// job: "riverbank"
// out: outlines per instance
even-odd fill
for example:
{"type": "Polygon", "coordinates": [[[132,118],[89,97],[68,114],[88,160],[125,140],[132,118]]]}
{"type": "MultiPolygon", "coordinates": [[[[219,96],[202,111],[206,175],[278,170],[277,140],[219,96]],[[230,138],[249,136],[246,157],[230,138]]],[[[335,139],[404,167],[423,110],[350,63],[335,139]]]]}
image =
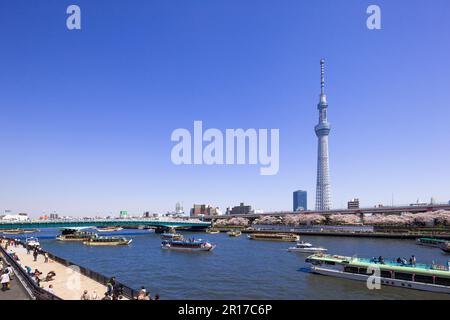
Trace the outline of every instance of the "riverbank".
{"type": "Polygon", "coordinates": [[[425,237],[431,237],[439,239],[450,240],[450,233],[417,232],[395,232],[394,230],[391,232],[367,231],[348,231],[346,230],[342,231],[322,230],[318,229],[312,230],[303,230],[284,228],[286,229],[264,229],[262,228],[249,230],[244,228],[234,227],[228,227],[224,228],[213,228],[222,232],[239,229],[243,233],[249,234],[256,233],[292,233],[302,236],[322,236],[339,237],[374,238],[397,239],[415,239],[425,237]]]}

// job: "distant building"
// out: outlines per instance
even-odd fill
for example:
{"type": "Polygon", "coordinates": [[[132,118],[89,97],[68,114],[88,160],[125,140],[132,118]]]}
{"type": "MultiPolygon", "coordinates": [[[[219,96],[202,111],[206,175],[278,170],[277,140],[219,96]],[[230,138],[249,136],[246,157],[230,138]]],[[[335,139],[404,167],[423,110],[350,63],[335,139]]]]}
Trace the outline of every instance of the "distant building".
{"type": "Polygon", "coordinates": [[[347,208],[350,209],[359,209],[360,207],[360,203],[358,198],[355,198],[353,199],[349,201],[348,200],[347,208]]]}
{"type": "Polygon", "coordinates": [[[51,213],[53,214],[50,214],[49,218],[52,220],[56,220],[59,219],[59,215],[55,213],[51,213]]]}
{"type": "Polygon", "coordinates": [[[194,204],[190,211],[190,215],[191,217],[202,216],[211,216],[222,215],[222,213],[219,209],[218,207],[214,207],[210,205],[204,204],[194,204]]]}
{"type": "Polygon", "coordinates": [[[293,211],[300,211],[307,210],[307,191],[299,190],[293,192],[293,211]]]}
{"type": "Polygon", "coordinates": [[[4,220],[9,221],[26,221],[30,220],[27,213],[20,213],[16,215],[11,214],[7,214],[1,217],[3,218],[0,219],[4,220]]]}
{"type": "Polygon", "coordinates": [[[126,211],[120,211],[120,218],[123,219],[128,217],[128,212],[126,211]]]}
{"type": "Polygon", "coordinates": [[[183,215],[184,214],[184,210],[182,204],[179,202],[177,202],[175,208],[175,214],[179,215],[183,215]]]}
{"type": "Polygon", "coordinates": [[[240,205],[238,206],[233,207],[229,212],[229,214],[234,215],[240,215],[247,214],[251,213],[252,209],[253,208],[249,205],[244,205],[244,203],[240,203],[240,205]]]}

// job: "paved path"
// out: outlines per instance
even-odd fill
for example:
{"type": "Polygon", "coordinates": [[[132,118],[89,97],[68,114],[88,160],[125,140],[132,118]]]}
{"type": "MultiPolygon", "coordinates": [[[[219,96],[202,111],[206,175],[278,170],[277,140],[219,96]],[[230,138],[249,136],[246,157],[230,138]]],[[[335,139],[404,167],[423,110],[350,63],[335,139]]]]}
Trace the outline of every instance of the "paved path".
{"type": "Polygon", "coordinates": [[[63,265],[50,259],[48,263],[45,263],[43,255],[38,255],[37,262],[33,261],[33,257],[31,253],[27,255],[26,249],[21,246],[19,247],[14,247],[8,246],[8,252],[15,252],[19,258],[19,262],[24,266],[28,266],[32,268],[32,270],[38,269],[42,274],[41,278],[45,278],[45,277],[49,271],[54,271],[56,275],[53,280],[49,282],[41,281],[41,287],[47,289],[51,283],[53,286],[54,294],[59,297],[65,300],[79,300],[84,290],[88,290],[88,294],[92,294],[95,289],[100,300],[107,290],[106,286],[95,281],[77,272],[76,268],[70,268],[63,265]]]}

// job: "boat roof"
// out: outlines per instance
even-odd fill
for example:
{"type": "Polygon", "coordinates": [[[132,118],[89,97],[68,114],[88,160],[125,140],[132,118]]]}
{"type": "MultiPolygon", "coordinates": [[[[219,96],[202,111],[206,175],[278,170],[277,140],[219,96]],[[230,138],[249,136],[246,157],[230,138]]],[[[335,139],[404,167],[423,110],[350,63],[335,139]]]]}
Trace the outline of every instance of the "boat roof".
{"type": "Polygon", "coordinates": [[[348,257],[344,256],[325,254],[316,254],[308,257],[308,259],[311,259],[323,261],[334,262],[340,264],[347,264],[351,266],[362,267],[377,267],[384,270],[403,272],[415,273],[419,273],[427,275],[436,275],[450,277],[450,270],[448,267],[436,265],[426,264],[422,264],[418,263],[414,266],[408,265],[403,265],[395,261],[386,259],[384,264],[376,263],[372,262],[370,258],[366,258],[348,257]],[[441,269],[436,269],[438,267],[441,269]]]}

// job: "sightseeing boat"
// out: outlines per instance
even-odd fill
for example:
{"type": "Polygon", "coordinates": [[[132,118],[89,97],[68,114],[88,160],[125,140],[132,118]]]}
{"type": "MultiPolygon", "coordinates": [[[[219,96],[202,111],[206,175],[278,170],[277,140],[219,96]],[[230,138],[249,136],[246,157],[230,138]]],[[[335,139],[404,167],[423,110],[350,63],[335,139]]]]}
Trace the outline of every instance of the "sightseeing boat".
{"type": "Polygon", "coordinates": [[[98,236],[96,233],[90,232],[85,232],[81,231],[71,232],[66,231],[65,233],[64,230],[62,234],[57,236],[56,239],[60,241],[76,241],[83,242],[88,240],[92,238],[96,238],[98,236]]]}
{"type": "Polygon", "coordinates": [[[191,251],[211,251],[217,246],[201,239],[189,239],[187,240],[167,240],[162,242],[161,244],[161,248],[164,249],[170,250],[191,251]]]}
{"type": "Polygon", "coordinates": [[[241,236],[242,232],[239,230],[233,230],[235,231],[231,231],[227,232],[227,235],[231,237],[237,237],[241,236]]]}
{"type": "Polygon", "coordinates": [[[95,246],[114,246],[129,245],[132,241],[132,239],[128,239],[123,237],[93,237],[95,238],[91,238],[88,240],[83,242],[84,245],[95,246]]]}
{"type": "Polygon", "coordinates": [[[336,277],[350,280],[367,281],[369,277],[373,277],[373,270],[379,270],[379,279],[381,285],[443,293],[450,294],[450,271],[449,266],[445,266],[433,264],[407,264],[393,260],[382,260],[352,257],[324,254],[315,254],[307,257],[306,262],[311,264],[311,271],[316,274],[336,277]]]}
{"type": "Polygon", "coordinates": [[[419,238],[415,240],[418,245],[430,246],[431,247],[436,247],[441,248],[446,246],[449,242],[448,240],[439,239],[433,238],[419,238]]]}
{"type": "Polygon", "coordinates": [[[220,230],[214,229],[208,229],[207,228],[206,233],[211,234],[216,234],[220,233],[220,230]]]}
{"type": "Polygon", "coordinates": [[[295,247],[292,247],[288,248],[289,253],[290,252],[301,253],[323,253],[327,251],[327,249],[326,248],[318,247],[313,247],[312,244],[305,242],[298,242],[295,247]]]}
{"type": "Polygon", "coordinates": [[[248,238],[252,240],[258,240],[275,241],[292,242],[296,242],[300,240],[300,236],[295,234],[289,233],[256,233],[248,235],[248,238]]]}
{"type": "Polygon", "coordinates": [[[96,230],[99,232],[113,232],[123,230],[123,228],[121,227],[117,227],[113,226],[111,227],[96,227],[96,230]]]}

